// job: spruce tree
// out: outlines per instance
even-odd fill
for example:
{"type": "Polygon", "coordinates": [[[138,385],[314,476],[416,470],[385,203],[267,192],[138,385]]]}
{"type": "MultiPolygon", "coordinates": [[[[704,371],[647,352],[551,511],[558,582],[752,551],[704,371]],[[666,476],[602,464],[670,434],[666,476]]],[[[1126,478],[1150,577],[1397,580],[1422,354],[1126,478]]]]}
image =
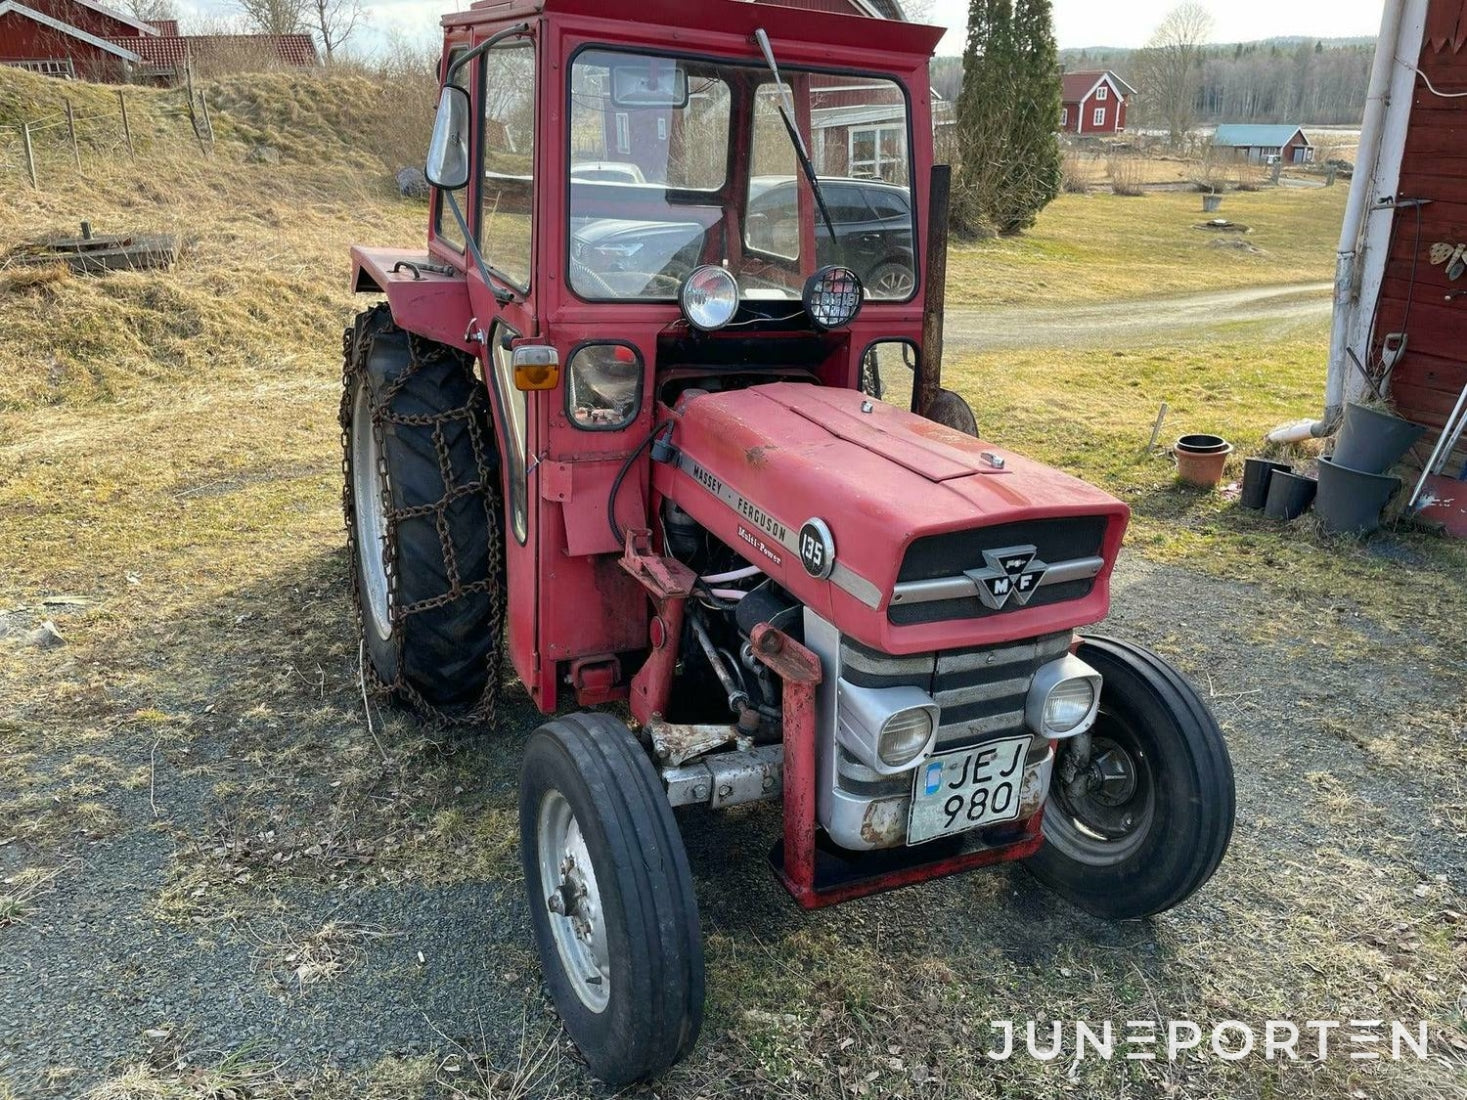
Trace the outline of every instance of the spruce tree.
{"type": "Polygon", "coordinates": [[[1009,137],[1014,68],[1012,0],[970,0],[967,42],[964,57],[964,77],[956,113],[958,161],[952,198],[952,228],[956,234],[971,236],[991,231],[994,199],[1004,174],[1009,137]]]}
{"type": "Polygon", "coordinates": [[[1062,178],[1058,134],[1061,106],[1061,89],[1057,47],[1054,35],[1050,0],[1016,0],[1013,22],[1013,77],[1005,169],[994,192],[991,221],[1000,234],[1013,234],[1033,226],[1039,212],[1060,193],[1062,178]]]}

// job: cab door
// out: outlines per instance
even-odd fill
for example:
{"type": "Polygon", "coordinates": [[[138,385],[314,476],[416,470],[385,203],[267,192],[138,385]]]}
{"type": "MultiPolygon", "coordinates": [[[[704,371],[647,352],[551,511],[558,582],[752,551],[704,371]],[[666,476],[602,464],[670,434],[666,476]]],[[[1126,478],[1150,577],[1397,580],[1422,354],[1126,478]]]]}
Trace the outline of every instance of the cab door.
{"type": "Polygon", "coordinates": [[[516,389],[512,361],[514,344],[539,337],[534,256],[538,188],[539,132],[537,81],[539,66],[537,36],[531,31],[504,39],[485,52],[476,64],[477,172],[473,181],[471,230],[488,276],[474,263],[468,263],[469,294],[474,315],[473,338],[480,343],[481,366],[494,404],[502,474],[510,657],[519,679],[537,696],[539,658],[535,610],[537,601],[536,454],[541,453],[544,425],[543,394],[516,389]]]}

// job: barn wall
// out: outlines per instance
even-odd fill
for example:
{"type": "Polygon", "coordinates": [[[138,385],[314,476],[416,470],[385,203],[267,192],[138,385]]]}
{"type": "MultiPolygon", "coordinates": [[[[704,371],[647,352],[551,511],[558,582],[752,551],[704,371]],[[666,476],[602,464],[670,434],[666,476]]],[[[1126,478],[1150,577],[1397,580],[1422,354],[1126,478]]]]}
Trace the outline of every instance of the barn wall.
{"type": "MultiPolygon", "coordinates": [[[[1433,244],[1467,244],[1467,99],[1446,99],[1433,95],[1418,78],[1402,160],[1398,196],[1432,200],[1418,209],[1397,210],[1371,347],[1376,362],[1385,334],[1403,331],[1408,334],[1408,349],[1391,372],[1390,395],[1401,415],[1432,427],[1432,444],[1467,381],[1467,356],[1464,352],[1464,337],[1467,333],[1467,275],[1450,281],[1444,266],[1432,264],[1430,254],[1433,244]],[[1448,293],[1461,295],[1447,301],[1448,293]]],[[[1442,92],[1467,93],[1467,42],[1458,36],[1431,36],[1430,29],[1419,62],[1419,70],[1442,92]]],[[[1432,20],[1440,19],[1440,8],[1467,9],[1463,0],[1432,0],[1432,20]]],[[[1467,448],[1459,448],[1456,460],[1447,466],[1447,474],[1456,477],[1467,448]]]]}
{"type": "Polygon", "coordinates": [[[14,12],[0,16],[0,60],[30,60],[71,59],[77,75],[81,79],[110,80],[120,69],[120,60],[116,56],[73,37],[41,25],[14,12]]]}

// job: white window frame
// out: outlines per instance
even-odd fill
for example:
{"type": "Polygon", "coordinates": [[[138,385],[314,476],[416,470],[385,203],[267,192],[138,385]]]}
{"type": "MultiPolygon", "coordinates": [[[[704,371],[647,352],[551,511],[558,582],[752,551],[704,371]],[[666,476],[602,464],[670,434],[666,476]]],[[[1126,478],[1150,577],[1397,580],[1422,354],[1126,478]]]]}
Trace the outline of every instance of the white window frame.
{"type": "Polygon", "coordinates": [[[1060,124],[1062,128],[1067,127],[1068,123],[1068,108],[1062,106],[1060,124]]]}
{"type": "Polygon", "coordinates": [[[1099,127],[1106,125],[1106,109],[1103,107],[1099,107],[1094,110],[1092,118],[1092,126],[1099,127]]]}
{"type": "Polygon", "coordinates": [[[1102,85],[1096,89],[1096,101],[1107,101],[1109,89],[1107,85],[1102,85]]]}
{"type": "Polygon", "coordinates": [[[907,159],[907,127],[903,122],[856,127],[848,129],[847,170],[852,178],[864,178],[857,172],[858,166],[869,166],[869,177],[875,179],[885,179],[882,169],[888,162],[904,167],[907,159]],[[901,153],[897,156],[884,158],[881,153],[883,131],[897,131],[901,153]],[[856,160],[854,148],[858,135],[869,135],[873,138],[874,159],[856,160]]]}

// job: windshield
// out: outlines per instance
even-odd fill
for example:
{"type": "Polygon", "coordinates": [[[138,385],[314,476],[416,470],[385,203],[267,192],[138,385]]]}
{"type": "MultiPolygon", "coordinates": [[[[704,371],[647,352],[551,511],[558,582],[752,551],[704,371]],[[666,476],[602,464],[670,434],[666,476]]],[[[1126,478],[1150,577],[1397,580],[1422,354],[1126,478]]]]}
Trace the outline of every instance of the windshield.
{"type": "Polygon", "coordinates": [[[780,114],[778,88],[758,60],[743,65],[588,49],[578,54],[571,68],[569,285],[580,297],[595,300],[674,300],[685,276],[701,263],[723,263],[736,275],[745,299],[797,300],[806,278],[824,265],[839,264],[855,269],[871,298],[905,300],[915,289],[907,105],[902,88],[893,81],[865,76],[781,70],[835,230],[821,219],[780,114]]]}

